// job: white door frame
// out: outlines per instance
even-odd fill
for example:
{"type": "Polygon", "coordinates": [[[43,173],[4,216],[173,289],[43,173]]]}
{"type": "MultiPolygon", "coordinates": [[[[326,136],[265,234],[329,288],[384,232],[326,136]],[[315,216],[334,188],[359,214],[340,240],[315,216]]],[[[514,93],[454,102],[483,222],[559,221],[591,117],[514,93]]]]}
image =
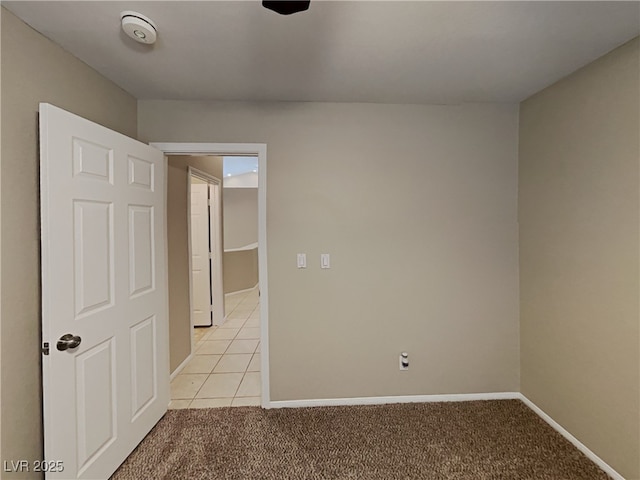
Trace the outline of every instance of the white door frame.
{"type": "Polygon", "coordinates": [[[149,144],[165,153],[165,163],[168,163],[167,155],[245,155],[258,157],[258,251],[259,261],[258,265],[260,297],[260,318],[261,332],[260,336],[261,360],[261,404],[263,408],[270,408],[269,361],[268,296],[267,256],[266,203],[267,145],[252,143],[243,144],[233,143],[199,143],[167,142],[153,142],[149,144]]]}
{"type": "MultiPolygon", "coordinates": [[[[221,224],[222,217],[221,210],[222,193],[221,192],[222,184],[221,180],[196,168],[188,166],[187,204],[189,265],[190,273],[193,269],[191,250],[192,245],[191,232],[191,188],[192,183],[191,178],[194,177],[204,181],[210,186],[215,185],[216,197],[214,200],[214,208],[209,211],[210,226],[208,230],[213,230],[211,249],[214,253],[214,261],[212,266],[210,263],[210,289],[212,294],[214,307],[213,318],[213,325],[219,325],[223,322],[225,317],[224,300],[224,294],[222,280],[222,260],[223,248],[221,234],[222,225],[221,224]]],[[[193,309],[193,294],[192,275],[190,275],[189,283],[190,297],[190,314],[191,328],[194,328],[193,309]]],[[[193,337],[193,329],[191,351],[194,352],[193,337]]]]}

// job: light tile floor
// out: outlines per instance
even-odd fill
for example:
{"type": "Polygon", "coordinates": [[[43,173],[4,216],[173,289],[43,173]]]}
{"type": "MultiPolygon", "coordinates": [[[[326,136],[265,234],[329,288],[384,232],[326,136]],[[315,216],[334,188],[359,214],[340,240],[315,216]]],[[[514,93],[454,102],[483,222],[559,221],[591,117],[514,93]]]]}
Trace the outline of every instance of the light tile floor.
{"type": "Polygon", "coordinates": [[[171,382],[171,396],[170,409],[191,408],[211,408],[229,406],[260,406],[261,385],[259,303],[258,287],[249,291],[226,296],[225,303],[227,319],[223,325],[216,327],[194,329],[195,355],[180,373],[171,382]]]}

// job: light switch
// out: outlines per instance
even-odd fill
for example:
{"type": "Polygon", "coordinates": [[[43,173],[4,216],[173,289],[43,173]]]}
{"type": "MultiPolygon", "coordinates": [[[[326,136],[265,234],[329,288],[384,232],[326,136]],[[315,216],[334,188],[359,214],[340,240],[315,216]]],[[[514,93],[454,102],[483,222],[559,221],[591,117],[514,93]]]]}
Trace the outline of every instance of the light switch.
{"type": "Polygon", "coordinates": [[[330,268],[330,254],[321,254],[321,267],[322,269],[326,269],[330,268]]]}
{"type": "Polygon", "coordinates": [[[298,253],[297,256],[297,268],[305,268],[307,267],[306,262],[306,254],[304,253],[298,253]]]}

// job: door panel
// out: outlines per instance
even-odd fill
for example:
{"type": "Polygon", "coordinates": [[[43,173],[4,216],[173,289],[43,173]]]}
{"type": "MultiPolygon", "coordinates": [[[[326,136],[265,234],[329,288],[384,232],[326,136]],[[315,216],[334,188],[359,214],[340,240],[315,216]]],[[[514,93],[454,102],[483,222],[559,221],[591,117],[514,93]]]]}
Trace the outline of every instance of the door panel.
{"type": "Polygon", "coordinates": [[[85,140],[73,138],[73,156],[74,176],[86,176],[98,181],[101,180],[113,184],[113,150],[107,147],[97,145],[85,140]]]}
{"type": "Polygon", "coordinates": [[[45,459],[64,461],[64,472],[47,472],[47,478],[69,479],[82,478],[108,478],[166,411],[169,401],[168,327],[165,264],[165,203],[163,190],[165,170],[163,153],[153,148],[47,104],[40,105],[42,253],[42,339],[50,345],[49,355],[43,355],[43,386],[45,459]],[[57,341],[67,333],[82,338],[78,347],[57,350],[57,341]]]}
{"type": "Polygon", "coordinates": [[[113,235],[113,204],[108,202],[74,201],[74,241],[73,245],[75,278],[75,301],[77,317],[85,316],[97,310],[113,305],[114,294],[113,235]]]}
{"type": "Polygon", "coordinates": [[[131,328],[131,356],[132,362],[131,366],[132,392],[132,418],[134,421],[155,398],[157,393],[156,376],[154,371],[156,363],[156,350],[155,346],[156,342],[155,326],[156,318],[153,316],[144,320],[131,328]],[[150,370],[155,374],[149,375],[150,370]]]}
{"type": "Polygon", "coordinates": [[[114,339],[110,338],[76,357],[77,413],[78,437],[78,468],[80,473],[91,465],[91,461],[112,444],[117,437],[117,425],[114,410],[116,400],[115,396],[117,379],[116,374],[113,370],[114,350],[114,339]]]}
{"type": "Polygon", "coordinates": [[[209,259],[209,240],[208,185],[204,183],[195,183],[191,182],[191,242],[192,264],[192,276],[193,320],[195,326],[211,326],[211,305],[209,259]]]}
{"type": "Polygon", "coordinates": [[[154,218],[154,210],[153,206],[129,205],[129,257],[130,292],[132,296],[141,295],[153,289],[155,257],[154,252],[154,230],[153,226],[154,218]]]}
{"type": "Polygon", "coordinates": [[[129,184],[137,187],[151,191],[154,191],[154,181],[155,177],[154,170],[154,164],[145,160],[130,156],[129,157],[129,184]]]}

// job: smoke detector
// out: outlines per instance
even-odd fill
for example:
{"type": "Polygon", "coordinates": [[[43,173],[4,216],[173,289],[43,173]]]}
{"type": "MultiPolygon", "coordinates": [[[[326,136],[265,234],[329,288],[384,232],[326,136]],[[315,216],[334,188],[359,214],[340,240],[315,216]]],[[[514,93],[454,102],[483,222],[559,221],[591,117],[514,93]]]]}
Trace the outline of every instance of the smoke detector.
{"type": "Polygon", "coordinates": [[[157,28],[154,22],[147,17],[137,12],[131,11],[122,11],[121,16],[122,28],[127,35],[139,43],[148,44],[152,44],[156,41],[157,35],[157,28]]]}

